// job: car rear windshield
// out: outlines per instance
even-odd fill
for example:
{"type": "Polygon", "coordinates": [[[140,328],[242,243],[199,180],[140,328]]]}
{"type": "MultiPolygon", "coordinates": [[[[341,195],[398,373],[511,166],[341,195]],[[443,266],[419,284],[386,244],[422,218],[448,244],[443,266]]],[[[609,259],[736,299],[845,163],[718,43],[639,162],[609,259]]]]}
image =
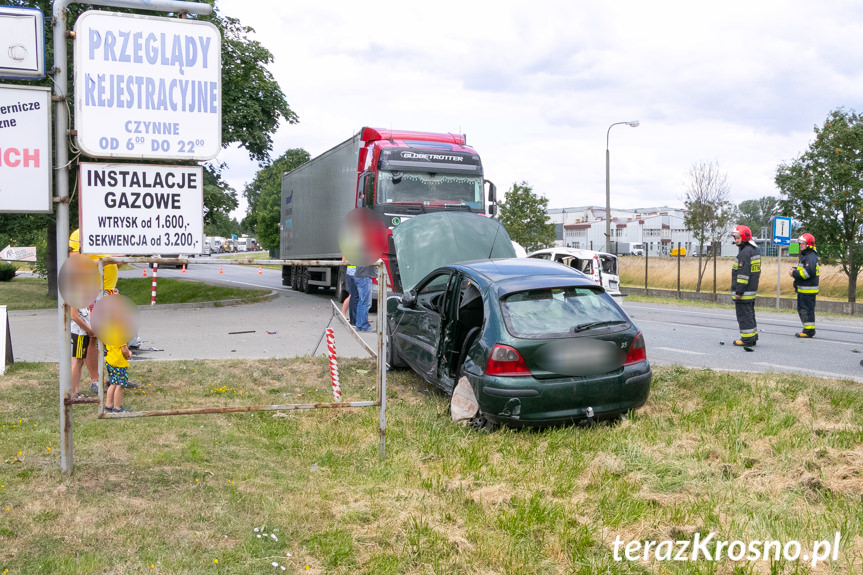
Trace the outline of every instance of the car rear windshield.
{"type": "Polygon", "coordinates": [[[594,330],[612,328],[629,325],[629,319],[599,287],[569,287],[536,289],[508,294],[501,300],[501,306],[507,330],[515,337],[534,338],[562,337],[578,333],[589,333],[594,330]]]}

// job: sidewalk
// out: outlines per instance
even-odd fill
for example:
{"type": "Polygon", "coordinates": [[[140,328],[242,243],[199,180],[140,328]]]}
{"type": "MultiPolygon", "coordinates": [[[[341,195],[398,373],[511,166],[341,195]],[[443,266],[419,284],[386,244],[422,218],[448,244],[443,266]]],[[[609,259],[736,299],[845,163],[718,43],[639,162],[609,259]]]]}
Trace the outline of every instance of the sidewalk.
{"type": "MultiPolygon", "coordinates": [[[[141,348],[134,353],[133,359],[164,360],[287,358],[311,354],[331,318],[338,357],[369,357],[367,353],[353,338],[339,320],[333,318],[330,299],[284,291],[275,299],[261,303],[223,307],[153,306],[140,308],[140,326],[141,348]]],[[[9,316],[14,357],[15,361],[36,362],[57,362],[59,353],[57,309],[30,311],[10,311],[9,316]]],[[[377,350],[377,333],[361,333],[364,341],[373,349],[377,350]]],[[[326,354],[327,349],[325,340],[318,349],[317,354],[326,354]]]]}

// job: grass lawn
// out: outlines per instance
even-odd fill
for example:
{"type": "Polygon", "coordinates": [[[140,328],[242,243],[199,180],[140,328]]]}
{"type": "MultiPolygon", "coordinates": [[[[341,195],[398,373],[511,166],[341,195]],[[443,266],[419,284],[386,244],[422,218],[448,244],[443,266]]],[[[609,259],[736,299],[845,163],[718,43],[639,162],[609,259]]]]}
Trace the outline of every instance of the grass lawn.
{"type": "MultiPolygon", "coordinates": [[[[160,278],[157,285],[157,304],[199,302],[229,300],[255,301],[268,294],[270,290],[236,288],[165,278],[160,278]]],[[[15,278],[9,282],[0,282],[0,304],[6,305],[9,310],[47,309],[56,307],[57,301],[47,297],[47,280],[36,278],[15,278]]],[[[120,278],[118,282],[118,290],[138,305],[150,304],[151,296],[152,280],[148,278],[120,278]]]]}
{"type": "MultiPolygon", "coordinates": [[[[784,375],[728,373],[658,367],[649,404],[621,424],[480,433],[449,422],[448,399],[428,388],[408,371],[390,372],[386,460],[378,461],[377,408],[366,409],[98,420],[93,406],[75,406],[75,473],[69,477],[59,474],[56,364],[14,364],[0,384],[0,573],[125,573],[198,574],[295,573],[440,574],[859,573],[863,567],[863,384],[784,375]],[[689,540],[715,532],[714,540],[798,540],[806,553],[814,540],[831,540],[841,531],[838,561],[820,563],[813,571],[807,561],[631,561],[614,559],[614,542],[689,540]]],[[[124,404],[135,409],[325,401],[330,395],[326,358],[291,360],[180,362],[132,362],[129,376],[141,386],[128,392],[124,404]]],[[[373,399],[371,362],[347,359],[340,364],[344,400],[373,399]]]]}
{"type": "Polygon", "coordinates": [[[0,305],[6,305],[8,310],[24,310],[53,308],[57,306],[57,300],[47,297],[47,280],[31,277],[17,277],[7,282],[0,282],[0,305]]]}
{"type": "MultiPolygon", "coordinates": [[[[172,279],[163,277],[157,280],[157,304],[180,303],[212,301],[229,300],[237,299],[245,301],[254,301],[270,293],[270,290],[258,289],[250,289],[211,285],[198,282],[172,279]]],[[[120,293],[128,297],[137,305],[149,304],[151,300],[152,278],[119,278],[117,288],[120,293]]]]}

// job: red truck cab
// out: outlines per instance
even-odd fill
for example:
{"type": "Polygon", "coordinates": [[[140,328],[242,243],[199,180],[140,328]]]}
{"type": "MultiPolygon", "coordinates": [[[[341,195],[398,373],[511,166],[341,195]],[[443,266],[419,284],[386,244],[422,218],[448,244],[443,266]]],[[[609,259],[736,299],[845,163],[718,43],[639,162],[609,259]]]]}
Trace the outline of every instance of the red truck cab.
{"type": "Polygon", "coordinates": [[[406,219],[420,214],[444,211],[463,211],[486,215],[488,202],[488,215],[496,214],[496,190],[494,184],[484,179],[482,164],[478,153],[467,145],[465,135],[449,133],[444,134],[364,128],[361,134],[362,143],[359,151],[356,206],[369,208],[379,215],[388,232],[387,251],[384,258],[394,291],[400,291],[400,280],[391,229],[406,219]]]}

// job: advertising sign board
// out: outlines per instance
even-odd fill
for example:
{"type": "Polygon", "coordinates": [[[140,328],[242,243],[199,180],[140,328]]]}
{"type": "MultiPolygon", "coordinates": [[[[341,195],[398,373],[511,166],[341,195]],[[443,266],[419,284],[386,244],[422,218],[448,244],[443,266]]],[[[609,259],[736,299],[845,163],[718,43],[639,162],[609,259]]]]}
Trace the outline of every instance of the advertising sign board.
{"type": "Polygon", "coordinates": [[[26,8],[7,6],[0,6],[0,78],[31,79],[40,79],[45,76],[44,45],[44,17],[41,10],[34,8],[26,8]]]}
{"type": "Polygon", "coordinates": [[[94,157],[205,160],[214,158],[221,149],[222,96],[221,89],[221,37],[217,27],[207,22],[105,12],[87,11],[78,18],[75,25],[75,101],[78,144],[84,152],[94,157]]]}
{"type": "Polygon", "coordinates": [[[52,212],[51,199],[52,157],[51,142],[51,88],[22,86],[0,85],[0,212],[52,212]]]}
{"type": "Polygon", "coordinates": [[[199,166],[170,166],[127,164],[82,163],[80,171],[80,239],[81,253],[94,254],[155,255],[198,254],[202,253],[203,223],[203,168],[199,166]]]}

